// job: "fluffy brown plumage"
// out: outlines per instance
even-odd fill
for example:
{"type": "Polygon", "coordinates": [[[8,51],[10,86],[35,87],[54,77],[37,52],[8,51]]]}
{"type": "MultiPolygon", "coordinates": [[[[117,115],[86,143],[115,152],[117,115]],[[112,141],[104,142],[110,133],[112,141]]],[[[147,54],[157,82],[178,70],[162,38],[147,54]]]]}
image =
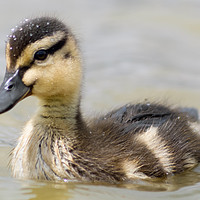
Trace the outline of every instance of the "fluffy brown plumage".
{"type": "Polygon", "coordinates": [[[142,103],[133,105],[126,105],[97,118],[90,120],[83,119],[80,109],[80,96],[82,73],[80,56],[76,41],[70,30],[61,22],[55,18],[44,17],[23,21],[10,36],[7,43],[6,49],[7,69],[5,78],[0,89],[0,112],[2,113],[10,109],[18,102],[27,96],[34,95],[40,99],[40,109],[26,125],[16,147],[13,151],[11,163],[14,177],[23,178],[54,180],[61,180],[70,179],[75,180],[117,182],[138,179],[147,179],[163,177],[190,169],[196,166],[200,160],[200,138],[197,120],[186,110],[175,109],[159,104],[142,103]]]}

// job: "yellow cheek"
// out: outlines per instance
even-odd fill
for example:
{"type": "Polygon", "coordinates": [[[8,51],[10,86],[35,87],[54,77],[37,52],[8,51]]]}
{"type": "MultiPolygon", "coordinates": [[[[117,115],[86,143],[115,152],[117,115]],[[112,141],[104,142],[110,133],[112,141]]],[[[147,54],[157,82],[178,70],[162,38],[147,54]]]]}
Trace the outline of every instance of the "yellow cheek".
{"type": "Polygon", "coordinates": [[[39,96],[41,97],[59,95],[65,96],[69,96],[74,92],[78,92],[79,90],[81,79],[81,72],[80,63],[72,62],[71,59],[66,60],[62,60],[58,58],[57,57],[57,62],[56,65],[51,64],[44,66],[32,66],[24,75],[23,80],[24,84],[28,86],[33,85],[33,89],[32,91],[33,95],[39,96]],[[59,60],[61,61],[59,63],[58,60],[59,60]]]}
{"type": "Polygon", "coordinates": [[[38,79],[38,77],[39,79],[41,75],[41,71],[39,74],[39,70],[37,68],[33,68],[33,66],[31,69],[27,70],[27,71],[24,75],[22,80],[23,82],[26,86],[30,86],[34,84],[38,79]]]}

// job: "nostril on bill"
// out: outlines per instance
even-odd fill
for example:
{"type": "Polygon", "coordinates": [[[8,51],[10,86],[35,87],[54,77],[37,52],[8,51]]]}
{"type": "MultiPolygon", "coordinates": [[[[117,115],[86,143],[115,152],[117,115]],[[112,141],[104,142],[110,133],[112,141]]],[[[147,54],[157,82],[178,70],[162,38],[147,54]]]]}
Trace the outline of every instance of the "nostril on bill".
{"type": "Polygon", "coordinates": [[[9,84],[11,85],[8,85],[4,88],[8,91],[9,91],[13,89],[14,88],[14,84],[9,84]]]}

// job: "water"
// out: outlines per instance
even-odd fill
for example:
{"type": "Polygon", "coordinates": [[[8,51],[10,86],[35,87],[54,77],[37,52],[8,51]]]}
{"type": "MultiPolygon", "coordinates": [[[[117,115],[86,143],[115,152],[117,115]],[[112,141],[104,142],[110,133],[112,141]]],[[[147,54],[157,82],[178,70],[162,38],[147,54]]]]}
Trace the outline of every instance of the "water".
{"type": "MultiPolygon", "coordinates": [[[[136,102],[148,99],[165,103],[200,108],[200,77],[200,2],[196,0],[170,0],[166,1],[146,0],[137,1],[131,0],[104,0],[100,1],[86,0],[82,1],[78,0],[69,1],[59,0],[55,1],[37,0],[31,2],[23,0],[16,1],[9,0],[0,2],[0,67],[0,77],[2,81],[5,70],[4,48],[6,37],[17,24],[23,19],[48,14],[59,17],[71,27],[79,39],[83,57],[83,63],[85,70],[85,80],[83,86],[83,97],[82,108],[86,116],[95,111],[102,112],[127,102],[136,102]]],[[[194,170],[157,183],[137,181],[133,183],[120,185],[100,185],[77,183],[58,183],[40,182],[28,180],[17,180],[12,177],[8,167],[10,151],[14,146],[25,121],[30,118],[36,108],[37,102],[36,98],[28,98],[19,104],[11,111],[0,116],[0,199],[11,200],[36,199],[40,200],[86,199],[143,199],[147,197],[151,199],[200,199],[200,166],[194,170]]]]}

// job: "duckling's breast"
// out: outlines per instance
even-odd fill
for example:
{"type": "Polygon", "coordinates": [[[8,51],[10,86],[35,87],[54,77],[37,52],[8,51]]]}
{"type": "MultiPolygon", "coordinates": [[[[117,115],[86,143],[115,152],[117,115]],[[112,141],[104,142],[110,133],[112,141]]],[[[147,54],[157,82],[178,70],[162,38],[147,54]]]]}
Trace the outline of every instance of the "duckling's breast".
{"type": "Polygon", "coordinates": [[[67,168],[68,163],[73,161],[72,157],[70,153],[70,146],[68,141],[64,138],[62,138],[61,130],[57,130],[49,125],[41,124],[37,124],[32,118],[27,124],[24,129],[24,134],[19,138],[19,142],[13,152],[13,157],[11,162],[13,170],[13,176],[21,178],[27,178],[49,180],[60,180],[63,178],[73,178],[72,174],[68,171],[64,169],[64,164],[67,168]]]}

